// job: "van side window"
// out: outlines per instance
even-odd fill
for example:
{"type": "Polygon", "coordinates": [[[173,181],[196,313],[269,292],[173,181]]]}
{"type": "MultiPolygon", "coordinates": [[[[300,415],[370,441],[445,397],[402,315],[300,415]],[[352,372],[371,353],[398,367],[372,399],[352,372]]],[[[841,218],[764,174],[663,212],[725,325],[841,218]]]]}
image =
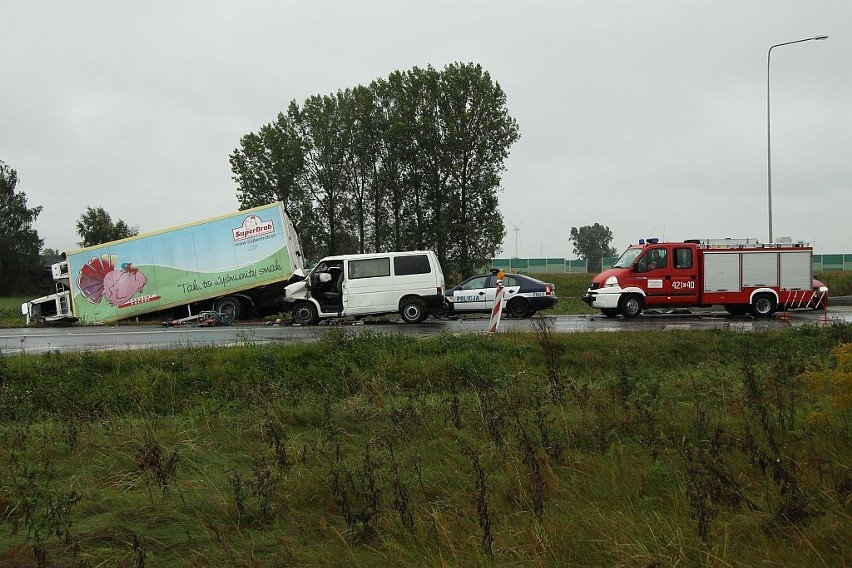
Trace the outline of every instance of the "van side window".
{"type": "Polygon", "coordinates": [[[387,257],[369,259],[353,260],[348,261],[349,279],[355,279],[377,277],[390,276],[390,258],[387,257]]]}
{"type": "Polygon", "coordinates": [[[692,250],[689,248],[675,248],[675,268],[682,269],[691,269],[693,266],[692,250]]]}
{"type": "Polygon", "coordinates": [[[398,256],[394,258],[394,273],[397,275],[404,275],[427,274],[431,272],[428,256],[424,255],[412,255],[410,256],[398,256]]]}

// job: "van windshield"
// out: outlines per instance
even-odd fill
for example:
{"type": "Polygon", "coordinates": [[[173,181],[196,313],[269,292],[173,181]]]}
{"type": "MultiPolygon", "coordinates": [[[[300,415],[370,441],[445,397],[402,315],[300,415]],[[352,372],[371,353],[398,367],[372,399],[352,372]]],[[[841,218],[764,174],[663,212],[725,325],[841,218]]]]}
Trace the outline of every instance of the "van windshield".
{"type": "Polygon", "coordinates": [[[323,272],[328,272],[330,268],[334,267],[342,269],[342,260],[324,260],[315,265],[308,274],[309,275],[317,274],[323,272]]]}
{"type": "Polygon", "coordinates": [[[636,259],[641,253],[643,249],[637,248],[628,248],[619,258],[613,265],[612,268],[627,268],[631,267],[636,259]]]}

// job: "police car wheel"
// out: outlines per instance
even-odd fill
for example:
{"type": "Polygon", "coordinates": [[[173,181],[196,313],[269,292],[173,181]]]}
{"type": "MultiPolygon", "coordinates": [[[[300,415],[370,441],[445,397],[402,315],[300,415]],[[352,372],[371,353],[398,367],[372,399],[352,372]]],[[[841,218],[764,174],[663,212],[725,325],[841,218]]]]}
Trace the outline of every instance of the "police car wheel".
{"type": "Polygon", "coordinates": [[[528,303],[524,300],[520,298],[515,298],[510,301],[507,305],[507,312],[514,317],[520,318],[524,318],[529,316],[529,308],[528,303]]]}

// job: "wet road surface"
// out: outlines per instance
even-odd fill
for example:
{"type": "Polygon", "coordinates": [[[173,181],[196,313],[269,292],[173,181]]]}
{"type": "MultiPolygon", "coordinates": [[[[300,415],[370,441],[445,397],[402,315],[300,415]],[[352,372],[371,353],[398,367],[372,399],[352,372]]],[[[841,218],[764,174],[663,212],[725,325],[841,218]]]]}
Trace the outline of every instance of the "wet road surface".
{"type": "MultiPolygon", "coordinates": [[[[238,325],[222,327],[201,327],[185,326],[169,328],[152,325],[126,325],[97,327],[21,328],[0,330],[0,352],[5,355],[53,352],[123,350],[161,348],[169,349],[271,343],[284,344],[317,341],[332,329],[342,329],[353,332],[394,333],[422,336],[444,333],[487,333],[489,325],[488,317],[461,317],[456,319],[436,320],[431,318],[419,325],[409,325],[392,318],[379,318],[357,322],[332,322],[316,326],[268,325],[238,325]]],[[[837,322],[852,323],[852,306],[834,306],[825,311],[803,310],[779,314],[771,318],[759,320],[748,317],[733,317],[723,311],[701,310],[674,310],[667,312],[646,312],[636,319],[608,318],[601,315],[544,315],[528,319],[501,318],[499,332],[534,331],[536,326],[549,325],[556,332],[633,332],[647,330],[724,329],[745,332],[787,328],[805,325],[827,325],[837,322]]]]}

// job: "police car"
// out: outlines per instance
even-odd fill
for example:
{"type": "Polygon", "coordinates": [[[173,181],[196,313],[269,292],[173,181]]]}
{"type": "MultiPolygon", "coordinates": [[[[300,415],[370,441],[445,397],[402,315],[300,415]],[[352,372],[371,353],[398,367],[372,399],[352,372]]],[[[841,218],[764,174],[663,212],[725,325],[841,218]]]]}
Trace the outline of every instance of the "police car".
{"type": "MultiPolygon", "coordinates": [[[[522,274],[505,274],[503,280],[504,291],[503,298],[503,310],[514,317],[525,318],[532,316],[539,310],[554,307],[558,301],[555,291],[555,285],[522,274]]],[[[447,306],[446,314],[479,312],[490,313],[494,305],[497,287],[497,272],[471,277],[455,287],[445,291],[447,306]]]]}

